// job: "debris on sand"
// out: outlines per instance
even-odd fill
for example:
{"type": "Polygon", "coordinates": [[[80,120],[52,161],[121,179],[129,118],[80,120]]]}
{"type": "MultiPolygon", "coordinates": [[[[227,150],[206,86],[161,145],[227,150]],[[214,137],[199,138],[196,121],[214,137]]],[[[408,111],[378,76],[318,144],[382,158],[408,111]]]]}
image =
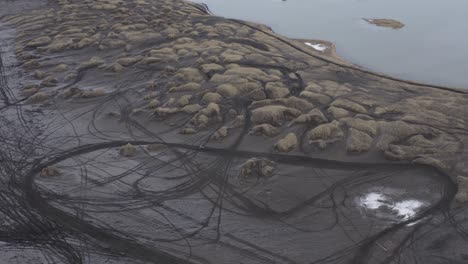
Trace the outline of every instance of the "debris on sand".
{"type": "Polygon", "coordinates": [[[136,152],[136,147],[129,143],[120,148],[120,151],[119,151],[122,156],[129,157],[134,156],[136,152]]]}
{"type": "Polygon", "coordinates": [[[42,170],[40,174],[41,177],[55,177],[60,175],[60,172],[56,167],[52,166],[48,166],[42,170]]]}
{"type": "Polygon", "coordinates": [[[363,18],[363,20],[371,24],[381,27],[385,27],[395,29],[399,29],[405,26],[403,23],[393,19],[371,19],[363,18]]]}
{"type": "Polygon", "coordinates": [[[241,165],[240,177],[246,178],[254,176],[259,177],[268,177],[272,176],[274,169],[274,162],[271,161],[266,159],[256,158],[251,158],[241,165]]]}

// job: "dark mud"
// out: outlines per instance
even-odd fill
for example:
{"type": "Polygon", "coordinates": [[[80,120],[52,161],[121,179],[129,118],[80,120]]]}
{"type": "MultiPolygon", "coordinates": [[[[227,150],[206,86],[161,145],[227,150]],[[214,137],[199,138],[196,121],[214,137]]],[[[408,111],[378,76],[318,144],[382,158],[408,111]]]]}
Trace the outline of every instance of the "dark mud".
{"type": "Polygon", "coordinates": [[[269,37],[265,27],[207,16],[202,8],[182,2],[128,1],[118,5],[109,0],[86,5],[82,3],[52,2],[47,7],[53,16],[43,9],[5,18],[1,26],[0,87],[0,263],[360,263],[462,263],[467,262],[465,205],[453,203],[458,191],[457,176],[464,174],[463,156],[465,135],[463,105],[465,94],[391,80],[317,57],[305,55],[303,51],[293,51],[294,44],[277,36],[269,37]],[[43,32],[28,29],[44,23],[57,43],[46,46],[26,47],[43,32]],[[138,36],[141,25],[133,27],[131,34],[125,31],[136,21],[152,24],[153,15],[159,32],[168,32],[148,40],[149,30],[138,36]],[[273,145],[287,133],[293,133],[298,139],[290,153],[276,151],[273,145]],[[75,39],[71,42],[62,39],[63,35],[83,36],[78,29],[92,30],[95,39],[81,42],[94,43],[82,48],[75,39]],[[114,32],[101,18],[108,15],[109,23],[124,18],[131,22],[114,32]],[[437,104],[442,114],[429,118],[424,110],[429,102],[437,104]],[[47,77],[37,79],[39,69],[57,77],[57,82],[45,82],[47,77]],[[106,61],[97,67],[86,64],[93,55],[106,61]],[[201,36],[183,29],[196,24],[201,36]],[[123,36],[133,45],[122,47],[117,40],[123,36]],[[264,95],[264,99],[254,96],[246,87],[264,95]],[[60,23],[48,22],[51,17],[65,19],[60,23]],[[183,91],[198,84],[202,90],[183,91]],[[83,24],[79,12],[89,15],[83,24]],[[198,104],[193,112],[184,106],[198,104]],[[267,130],[254,130],[259,123],[267,130]],[[158,63],[143,64],[145,58],[158,63]],[[220,86],[218,79],[232,86],[220,86]],[[138,56],[152,49],[151,55],[138,56]],[[98,20],[100,27],[89,26],[98,20]],[[447,110],[446,105],[454,105],[454,110],[447,110]],[[285,86],[289,94],[283,95],[285,86]]]}

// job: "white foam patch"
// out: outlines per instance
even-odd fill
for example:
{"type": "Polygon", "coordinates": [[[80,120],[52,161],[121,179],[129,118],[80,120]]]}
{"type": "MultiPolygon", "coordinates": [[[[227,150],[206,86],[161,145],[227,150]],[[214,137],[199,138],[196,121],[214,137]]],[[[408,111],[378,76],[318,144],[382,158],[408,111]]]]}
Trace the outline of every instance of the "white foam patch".
{"type": "Polygon", "coordinates": [[[380,193],[372,192],[367,194],[360,198],[360,205],[366,209],[371,210],[377,210],[380,208],[385,209],[389,209],[394,212],[398,217],[404,221],[409,219],[415,216],[420,209],[424,206],[424,203],[418,200],[413,199],[400,201],[396,202],[392,201],[392,198],[386,195],[380,193]]]}
{"type": "Polygon", "coordinates": [[[384,204],[382,203],[385,199],[385,196],[381,194],[377,193],[369,193],[369,194],[362,198],[361,200],[361,204],[365,207],[369,209],[377,209],[384,204]]]}
{"type": "Polygon", "coordinates": [[[403,217],[405,220],[410,218],[415,215],[420,208],[424,205],[423,203],[417,200],[405,200],[407,201],[398,202],[394,204],[393,209],[398,212],[398,215],[403,217]]]}
{"type": "Polygon", "coordinates": [[[323,52],[324,51],[328,48],[326,45],[322,44],[313,44],[309,42],[304,42],[304,44],[313,48],[316,50],[323,52]]]}

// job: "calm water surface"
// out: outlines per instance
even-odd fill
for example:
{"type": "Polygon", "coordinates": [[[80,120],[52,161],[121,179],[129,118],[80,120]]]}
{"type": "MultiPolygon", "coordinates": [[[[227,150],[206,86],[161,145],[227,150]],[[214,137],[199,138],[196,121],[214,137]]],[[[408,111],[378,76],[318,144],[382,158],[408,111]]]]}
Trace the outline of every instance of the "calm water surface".
{"type": "Polygon", "coordinates": [[[293,38],[318,39],[328,40],[335,43],[339,55],[354,63],[370,69],[403,78],[435,84],[464,88],[468,88],[468,0],[462,0],[289,0],[285,1],[277,0],[195,0],[208,5],[211,11],[217,15],[267,24],[280,34],[293,38]],[[407,26],[398,30],[383,28],[368,24],[361,18],[391,18],[402,22],[407,26]]]}

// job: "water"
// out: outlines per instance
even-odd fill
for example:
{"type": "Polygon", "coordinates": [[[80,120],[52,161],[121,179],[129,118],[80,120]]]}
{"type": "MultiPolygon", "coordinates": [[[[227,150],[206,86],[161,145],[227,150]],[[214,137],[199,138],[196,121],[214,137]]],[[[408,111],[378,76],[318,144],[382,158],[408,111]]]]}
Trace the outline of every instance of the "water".
{"type": "Polygon", "coordinates": [[[434,84],[464,88],[468,88],[468,24],[465,11],[468,10],[468,1],[462,0],[315,0],[196,0],[208,5],[211,11],[217,15],[262,23],[271,26],[274,31],[291,38],[312,39],[321,39],[331,41],[336,45],[338,54],[347,60],[367,68],[397,77],[434,84]],[[361,18],[389,18],[403,22],[406,26],[398,30],[378,27],[367,23],[361,18]]]}

